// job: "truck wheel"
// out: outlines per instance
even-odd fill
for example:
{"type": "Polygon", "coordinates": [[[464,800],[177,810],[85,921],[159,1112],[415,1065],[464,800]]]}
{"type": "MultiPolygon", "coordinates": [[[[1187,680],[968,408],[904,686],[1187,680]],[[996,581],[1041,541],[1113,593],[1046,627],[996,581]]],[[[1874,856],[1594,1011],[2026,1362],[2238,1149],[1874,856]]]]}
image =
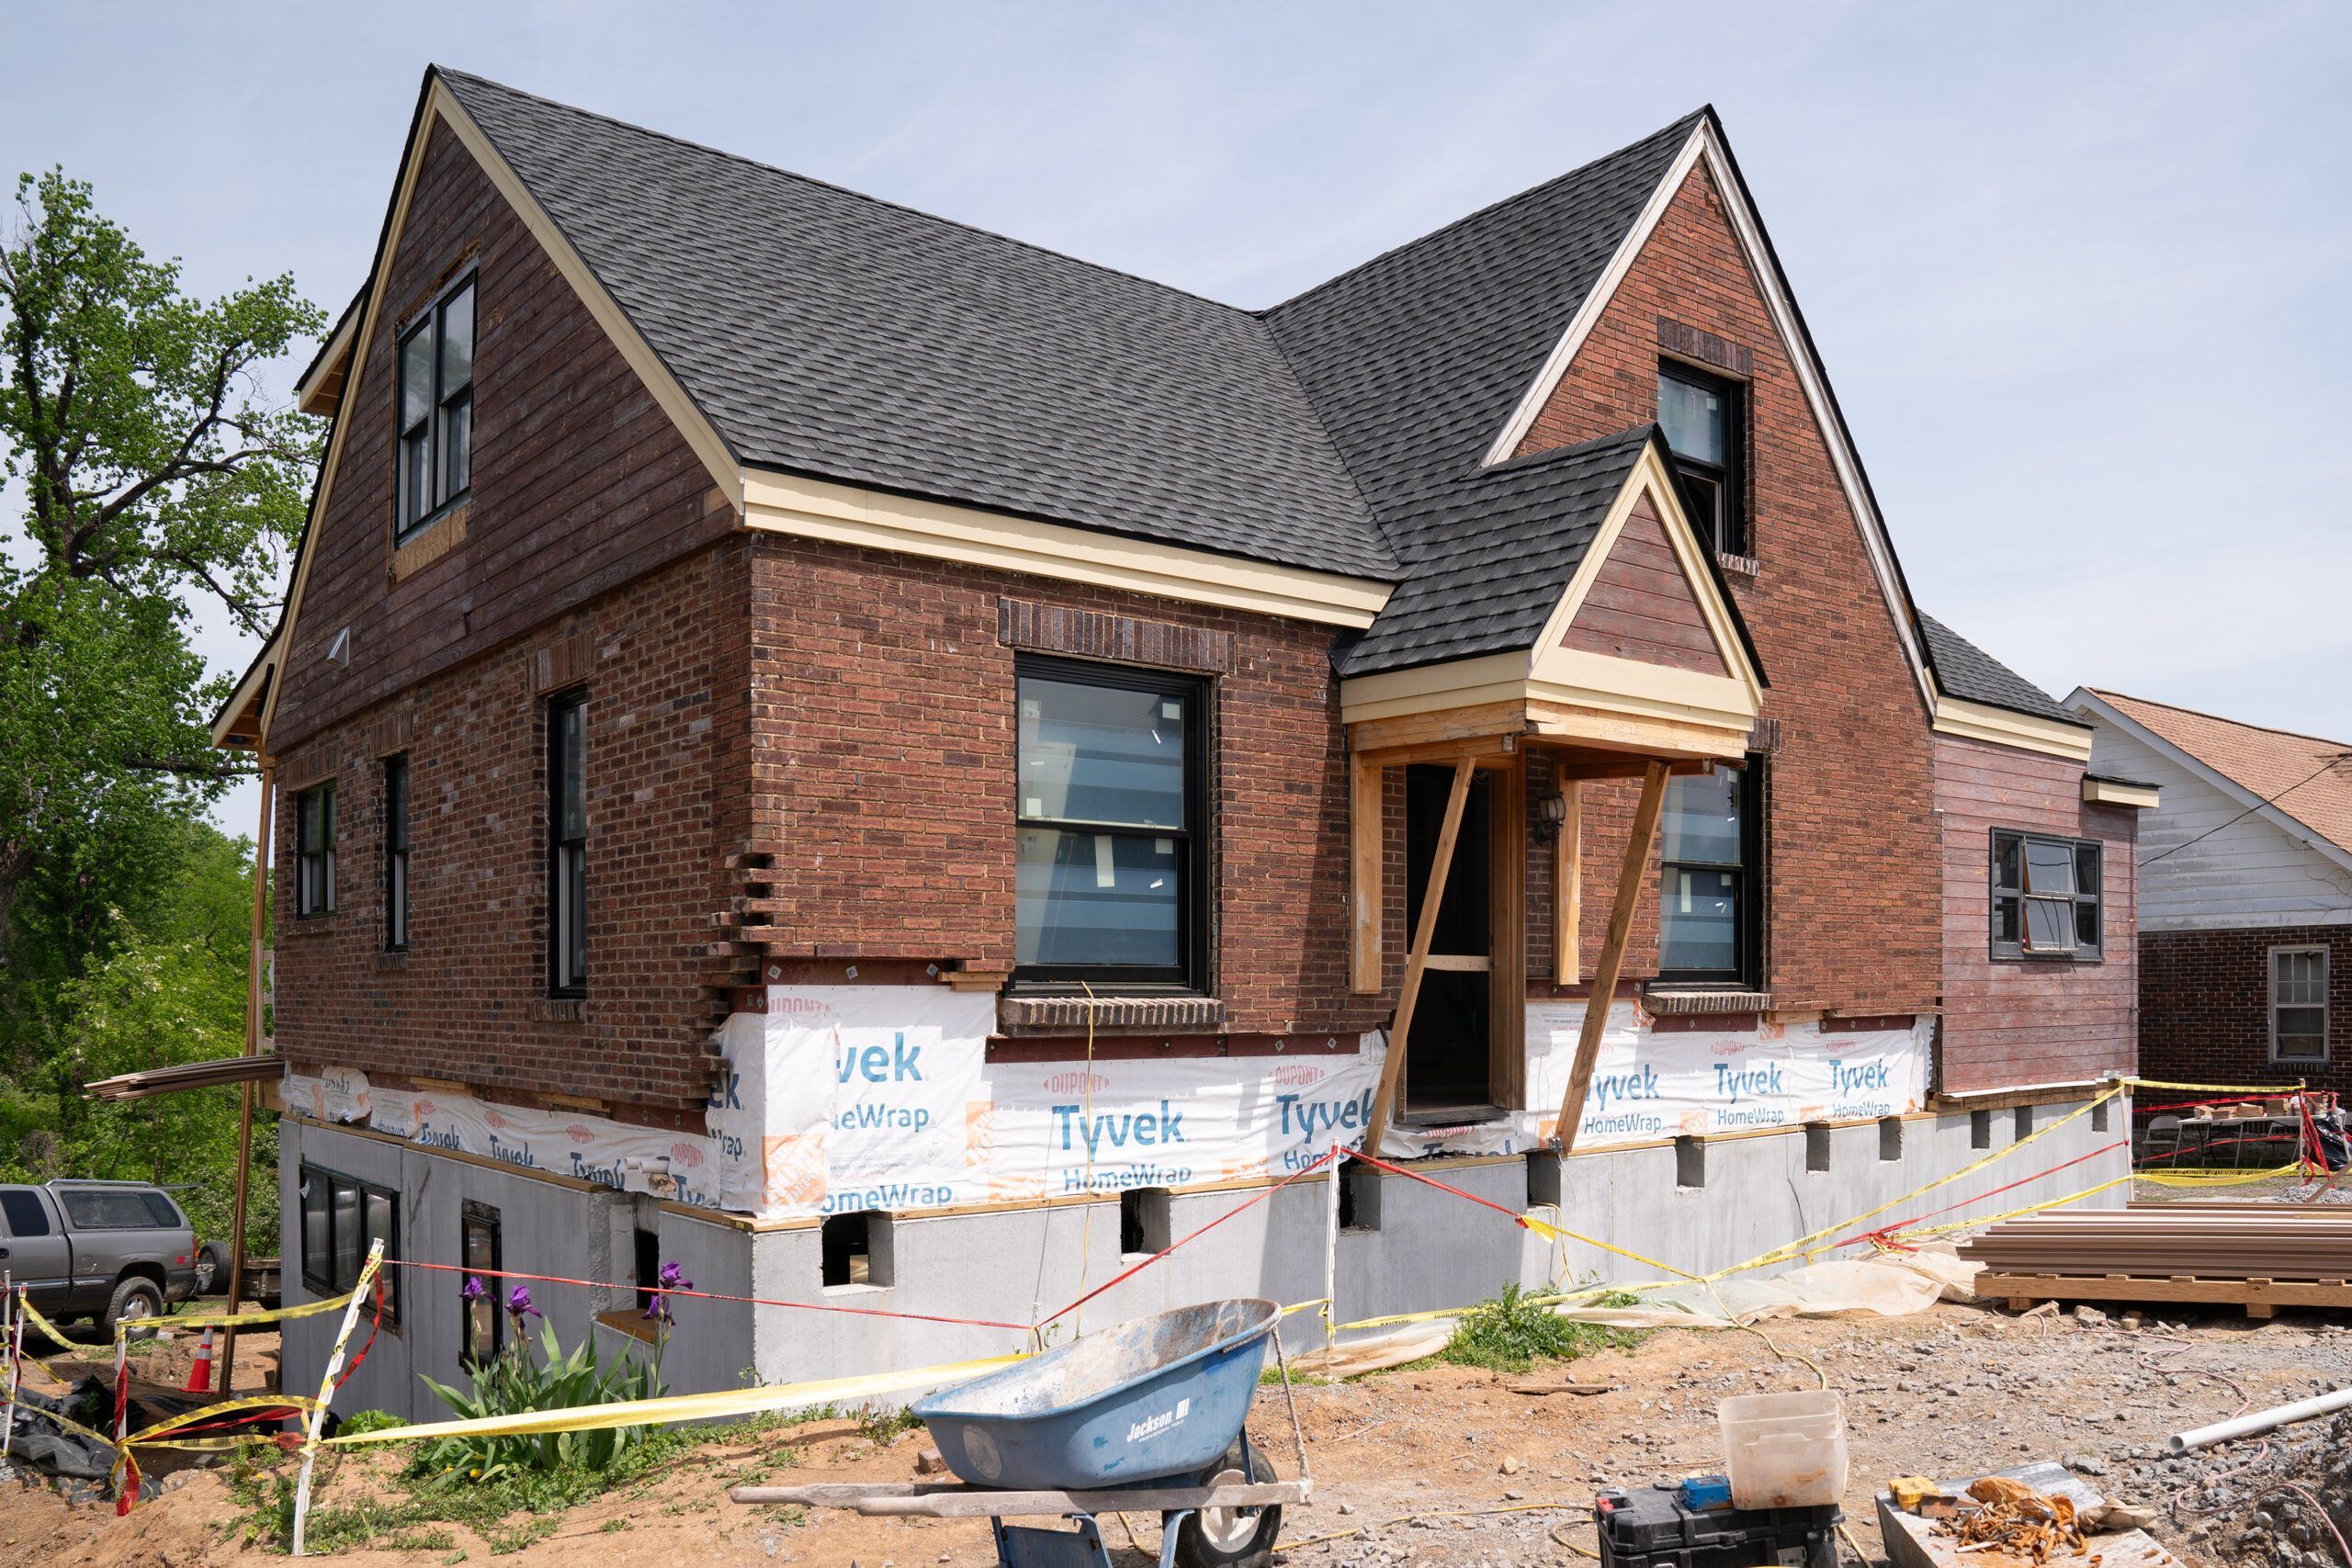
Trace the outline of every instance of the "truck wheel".
{"type": "Polygon", "coordinates": [[[98,1321],[102,1337],[111,1338],[123,1320],[160,1315],[164,1306],[162,1288],[145,1276],[126,1276],[118,1282],[106,1312],[98,1321]]]}
{"type": "MultiPolygon", "coordinates": [[[[1270,1568],[1283,1512],[1278,1505],[1257,1508],[1211,1508],[1192,1513],[1180,1525],[1173,1561],[1182,1568],[1270,1568]]],[[[1254,1450],[1247,1450],[1248,1466],[1244,1463],[1245,1444],[1238,1438],[1212,1472],[1210,1485],[1248,1482],[1269,1483],[1278,1479],[1270,1461],[1254,1450]]]]}
{"type": "Polygon", "coordinates": [[[226,1288],[229,1271],[225,1248],[218,1242],[208,1241],[199,1247],[194,1260],[197,1295],[205,1296],[226,1288]]]}

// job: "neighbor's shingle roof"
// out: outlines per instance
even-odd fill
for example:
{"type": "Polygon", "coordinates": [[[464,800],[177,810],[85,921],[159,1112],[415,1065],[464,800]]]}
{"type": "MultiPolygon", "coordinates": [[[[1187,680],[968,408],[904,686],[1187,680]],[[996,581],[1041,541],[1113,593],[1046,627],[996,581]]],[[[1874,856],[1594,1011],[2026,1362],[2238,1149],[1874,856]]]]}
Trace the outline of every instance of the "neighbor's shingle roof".
{"type": "Polygon", "coordinates": [[[1921,611],[1918,616],[1931,668],[1940,689],[1955,697],[2085,728],[2086,723],[2033,683],[2005,666],[1934,617],[1921,611]]]}
{"type": "Polygon", "coordinates": [[[2090,687],[2091,694],[2135,722],[2347,852],[2352,852],[2352,743],[2253,726],[2199,712],[2090,687]]]}
{"type": "Polygon", "coordinates": [[[1263,321],[1250,312],[446,70],[440,75],[743,462],[1338,572],[1393,579],[1396,562],[1263,321]]]}

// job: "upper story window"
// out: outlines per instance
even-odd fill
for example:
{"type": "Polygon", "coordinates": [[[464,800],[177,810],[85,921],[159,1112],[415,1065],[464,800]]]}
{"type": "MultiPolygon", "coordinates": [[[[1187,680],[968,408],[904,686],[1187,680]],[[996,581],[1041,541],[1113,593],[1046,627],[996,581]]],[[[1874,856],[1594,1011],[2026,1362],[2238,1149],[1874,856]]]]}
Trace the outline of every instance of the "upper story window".
{"type": "Polygon", "coordinates": [[[1695,525],[1718,551],[1738,557],[1750,554],[1742,463],[1747,434],[1744,389],[1738,383],[1707,374],[1675,361],[1660,362],[1657,387],[1658,419],[1676,460],[1687,508],[1695,525]]]}
{"type": "Polygon", "coordinates": [[[1991,834],[1990,947],[1994,958],[2049,958],[2096,961],[2102,956],[2103,852],[2100,842],[1995,829],[1991,834]]]}
{"type": "Polygon", "coordinates": [[[2326,1062],[2329,1058],[2328,1033],[2329,953],[2325,948],[2276,948],[2270,951],[2271,1060],[2280,1063],[2326,1062]]]}
{"type": "Polygon", "coordinates": [[[335,908],[335,790],[332,781],[304,792],[296,797],[296,915],[301,917],[331,912],[335,908]]]}
{"type": "Polygon", "coordinates": [[[1155,985],[1197,989],[1204,984],[1205,851],[1204,733],[1206,683],[1198,678],[1053,660],[1023,658],[1017,669],[1016,976],[1023,980],[1155,985]]]}
{"type": "Polygon", "coordinates": [[[550,990],[560,997],[583,994],[586,976],[585,925],[586,921],[585,854],[588,829],[585,804],[585,694],[575,692],[554,698],[548,707],[549,758],[548,766],[550,899],[549,943],[550,990]]]}
{"type": "Polygon", "coordinates": [[[391,951],[405,950],[409,944],[410,881],[410,765],[405,754],[387,758],[384,763],[385,948],[391,951]]]}
{"type": "Polygon", "coordinates": [[[400,339],[398,404],[398,532],[403,539],[469,490],[475,307],[475,281],[470,275],[438,299],[400,339]]]}
{"type": "Polygon", "coordinates": [[[1661,919],[1658,969],[1662,979],[1714,983],[1759,984],[1761,886],[1761,759],[1752,758],[1745,770],[1720,765],[1708,773],[1669,779],[1662,819],[1661,919]]]}

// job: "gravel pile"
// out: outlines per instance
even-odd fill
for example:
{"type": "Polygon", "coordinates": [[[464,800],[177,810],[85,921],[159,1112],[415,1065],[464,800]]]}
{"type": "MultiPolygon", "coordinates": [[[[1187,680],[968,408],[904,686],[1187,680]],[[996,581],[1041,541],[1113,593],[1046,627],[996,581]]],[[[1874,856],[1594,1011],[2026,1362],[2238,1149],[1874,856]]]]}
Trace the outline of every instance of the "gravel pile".
{"type": "Polygon", "coordinates": [[[2188,1555],[2227,1564],[2261,1564],[2267,1568],[2338,1568],[2344,1562],[2335,1537],[2307,1497],[2288,1486],[2297,1484],[2322,1502],[2336,1529],[2352,1538],[2352,1415],[2339,1415],[2325,1425],[2312,1421],[2267,1434],[2267,1454],[2261,1438],[2248,1438],[2213,1450],[2144,1461],[2135,1468],[2146,1482],[2143,1495],[2179,1521],[2179,1538],[2188,1555]]]}

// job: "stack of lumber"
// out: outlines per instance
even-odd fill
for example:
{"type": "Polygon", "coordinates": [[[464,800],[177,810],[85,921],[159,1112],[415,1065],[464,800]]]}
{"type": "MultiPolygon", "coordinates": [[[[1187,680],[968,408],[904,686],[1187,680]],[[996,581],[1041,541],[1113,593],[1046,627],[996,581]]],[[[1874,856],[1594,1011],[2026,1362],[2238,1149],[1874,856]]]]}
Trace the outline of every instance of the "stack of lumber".
{"type": "Polygon", "coordinates": [[[2267,1316],[2277,1305],[2352,1306],[2352,1215],[2283,1209],[2267,1213],[2235,1208],[2150,1206],[2125,1210],[2051,1212],[2003,1221],[1962,1246],[1962,1258],[1984,1267],[1975,1285],[1978,1294],[2023,1305],[2041,1300],[2189,1301],[2242,1303],[2256,1316],[2267,1316]]]}

